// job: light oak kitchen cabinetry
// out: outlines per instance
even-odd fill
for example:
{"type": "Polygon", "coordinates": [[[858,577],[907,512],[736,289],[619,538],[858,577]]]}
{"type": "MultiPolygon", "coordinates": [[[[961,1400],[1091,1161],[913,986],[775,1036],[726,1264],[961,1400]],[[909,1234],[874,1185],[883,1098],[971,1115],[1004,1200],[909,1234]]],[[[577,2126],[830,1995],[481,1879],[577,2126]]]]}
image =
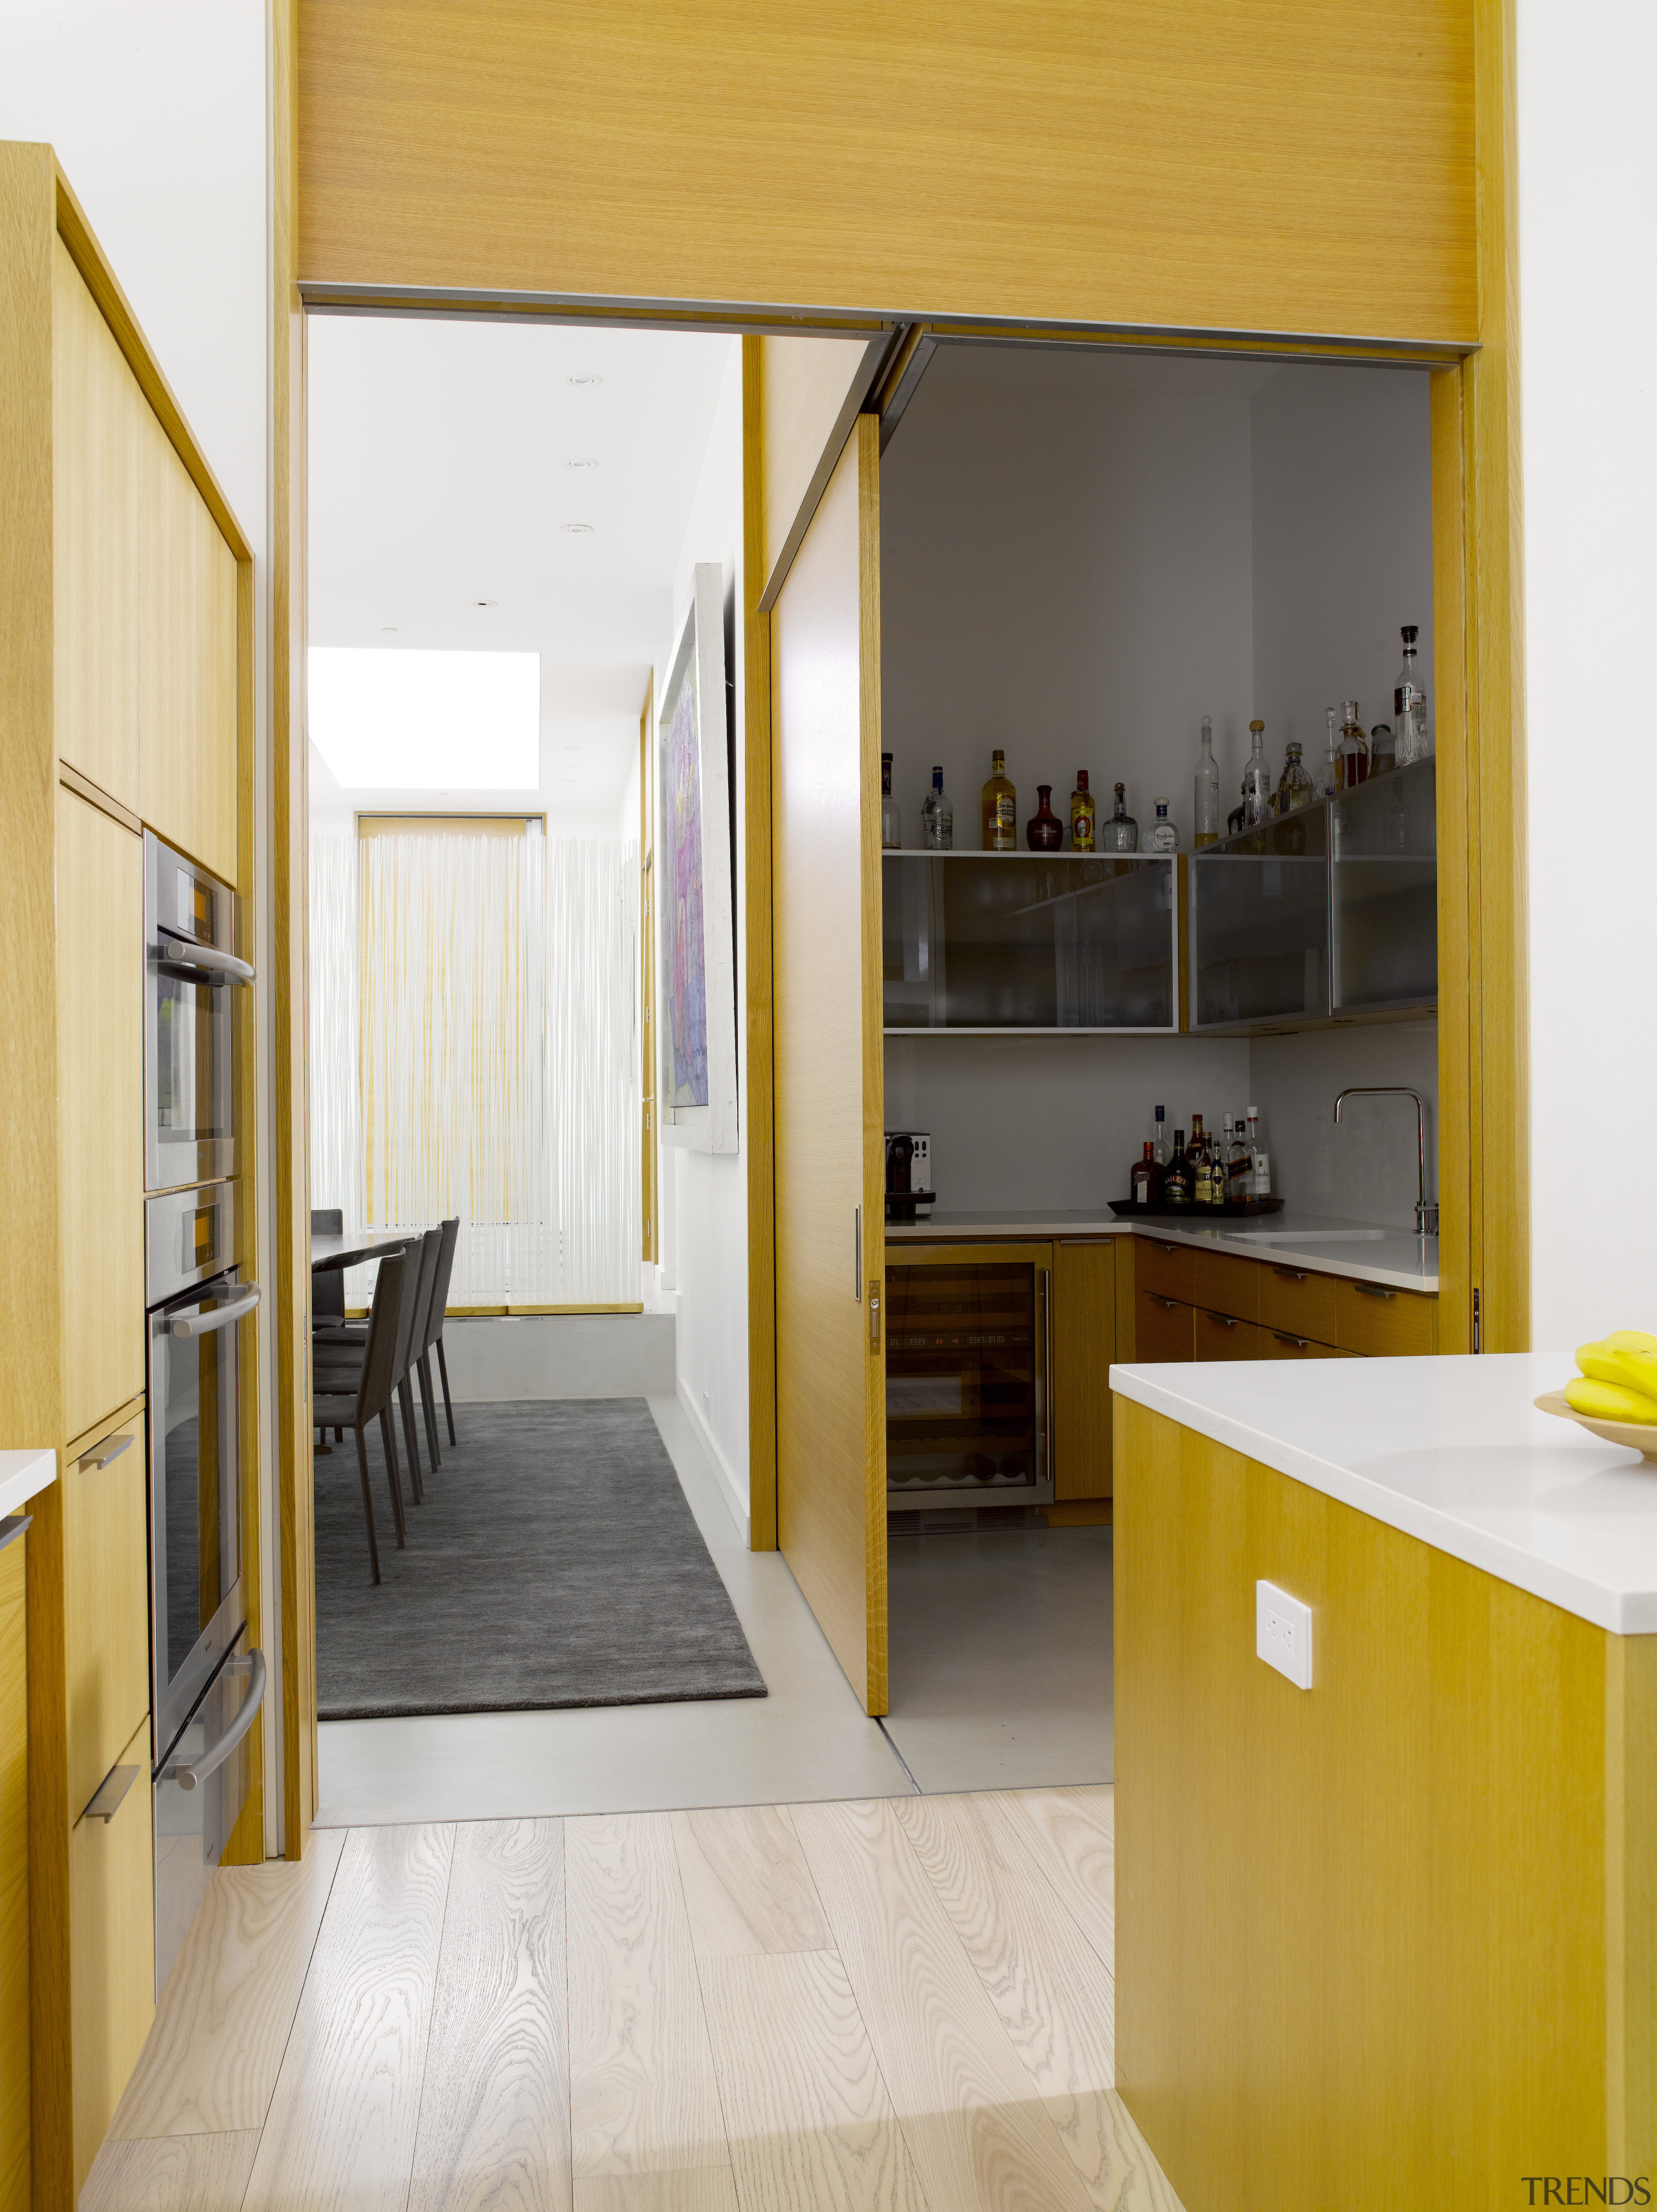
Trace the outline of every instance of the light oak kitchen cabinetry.
{"type": "Polygon", "coordinates": [[[149,1717],[147,1713],[119,1756],[114,1771],[125,1790],[107,1819],[84,1811],[75,1823],[69,1838],[69,1893],[71,1948],[70,2016],[73,2057],[73,2160],[77,2191],[91,2166],[151,2025],[155,2009],[154,1861],[149,1717]]]}
{"type": "Polygon", "coordinates": [[[65,1569],[64,1639],[68,1719],[68,1804],[71,1820],[76,1819],[121,1756],[136,1729],[148,1722],[149,1694],[144,1413],[142,1409],[91,1441],[71,1448],[60,1480],[65,1569]]]}

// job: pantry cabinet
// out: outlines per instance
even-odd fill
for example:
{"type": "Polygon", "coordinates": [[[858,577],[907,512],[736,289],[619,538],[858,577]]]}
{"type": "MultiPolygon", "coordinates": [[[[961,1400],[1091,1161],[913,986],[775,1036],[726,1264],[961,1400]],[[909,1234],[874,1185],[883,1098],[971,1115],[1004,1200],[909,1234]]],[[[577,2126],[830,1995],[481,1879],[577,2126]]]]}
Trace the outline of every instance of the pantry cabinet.
{"type": "Polygon", "coordinates": [[[1136,1236],[1133,1241],[1136,1320],[1130,1346],[1118,1338],[1118,1357],[1140,1363],[1344,1356],[1407,1356],[1433,1353],[1439,1348],[1437,1296],[1136,1236]]]}

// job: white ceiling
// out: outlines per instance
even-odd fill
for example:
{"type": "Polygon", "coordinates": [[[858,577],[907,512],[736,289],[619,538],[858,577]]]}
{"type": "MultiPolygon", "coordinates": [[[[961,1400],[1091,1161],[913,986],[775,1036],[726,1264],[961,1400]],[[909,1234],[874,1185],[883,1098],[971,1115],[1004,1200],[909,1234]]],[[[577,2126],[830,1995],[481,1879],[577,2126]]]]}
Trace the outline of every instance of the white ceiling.
{"type": "MultiPolygon", "coordinates": [[[[639,715],[652,658],[671,638],[674,579],[733,337],[475,321],[313,315],[308,324],[308,626],[314,646],[536,651],[541,655],[541,781],[539,791],[463,793],[457,805],[546,808],[550,814],[613,812],[637,754],[639,715]]],[[[442,806],[442,791],[344,790],[312,746],[313,806],[442,806]]]]}

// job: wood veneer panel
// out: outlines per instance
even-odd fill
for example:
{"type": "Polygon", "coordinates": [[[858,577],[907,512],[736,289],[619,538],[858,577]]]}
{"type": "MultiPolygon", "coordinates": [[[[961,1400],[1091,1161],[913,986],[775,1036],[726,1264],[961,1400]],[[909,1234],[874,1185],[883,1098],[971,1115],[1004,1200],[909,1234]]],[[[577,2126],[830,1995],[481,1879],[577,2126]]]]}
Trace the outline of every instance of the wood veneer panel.
{"type": "Polygon", "coordinates": [[[454,0],[310,0],[301,10],[302,276],[308,279],[651,299],[764,301],[1111,322],[1475,338],[1471,11],[1441,0],[1405,0],[1387,13],[1286,0],[1243,15],[1206,3],[1172,14],[1143,0],[1061,0],[1033,27],[1015,0],[976,0],[965,12],[928,0],[899,25],[844,9],[780,12],[758,0],[727,0],[713,16],[608,0],[578,15],[454,0]],[[683,127],[685,85],[698,87],[697,129],[683,127]],[[1334,143],[1363,150],[1361,161],[1331,159],[1334,143]],[[1240,133],[1271,155],[1246,159],[1240,133]]]}
{"type": "Polygon", "coordinates": [[[321,1831],[304,1859],[216,1871],[162,1994],[153,2028],[112,2124],[111,2139],[236,2134],[263,2126],[346,1838],[346,1831],[321,1831]]]}
{"type": "Polygon", "coordinates": [[[745,1160],[747,1208],[749,1449],[749,1541],[752,1550],[773,1550],[777,1547],[776,1225],[772,905],[772,769],[771,617],[758,607],[765,580],[765,441],[763,350],[759,338],[746,336],[742,343],[743,465],[743,921],[746,957],[746,1030],[745,1160]]]}
{"type": "Polygon", "coordinates": [[[693,1948],[668,1814],[585,1817],[566,1823],[566,1871],[569,1905],[570,2111],[574,2168],[578,2178],[605,2173],[631,2175],[729,2164],[725,2127],[708,2043],[693,1948]]]}
{"type": "Polygon", "coordinates": [[[29,2043],[27,1766],[25,1534],[0,1553],[0,1958],[9,1963],[0,1978],[0,2212],[27,2212],[30,2190],[29,2127],[30,2063],[29,2043]]]}
{"type": "Polygon", "coordinates": [[[348,2203],[357,2212],[403,2212],[410,2185],[424,2063],[429,2034],[454,1831],[445,1826],[355,1829],[349,1832],[243,2202],[246,2212],[289,2212],[299,2203],[348,2203]]]}
{"type": "Polygon", "coordinates": [[[77,2212],[225,2212],[225,2207],[240,2206],[259,2144],[258,2130],[228,2134],[201,2134],[107,2142],[101,2148],[79,2200],[77,2212]]]}
{"type": "Polygon", "coordinates": [[[147,1713],[116,1763],[138,1770],[113,1818],[106,1821],[79,1818],[70,1832],[68,1875],[70,1954],[70,1996],[73,2075],[73,2181],[76,2194],[86,2179],[155,2016],[155,1915],[152,1795],[149,1784],[149,1723],[147,1713]]]}
{"type": "Polygon", "coordinates": [[[870,1351],[868,1289],[883,1276],[884,1139],[878,823],[879,683],[878,422],[862,416],[801,544],[772,617],[778,1537],[793,1573],[854,1689],[873,1715],[886,1709],[886,1601],[884,1361],[870,1351]],[[862,1279],[857,1265],[858,1209],[862,1209],[862,1279]]]}
{"type": "Polygon", "coordinates": [[[726,1957],[703,1961],[703,1987],[740,2203],[771,2212],[807,2212],[826,2204],[848,2212],[927,2212],[898,2120],[844,1969],[832,1950],[726,1957]]]}
{"type": "Polygon", "coordinates": [[[678,1812],[670,1817],[694,1947],[699,1958],[829,1948],[832,1942],[807,1863],[787,1814],[776,1806],[678,1812]]]}
{"type": "Polygon", "coordinates": [[[430,2043],[426,2057],[408,2212],[482,2212],[505,2205],[570,2212],[571,2189],[564,1923],[564,1836],[558,1820],[525,1820],[464,1825],[456,1830],[430,2043]]]}
{"type": "Polygon", "coordinates": [[[1055,1445],[1055,1497],[1058,1500],[1109,1498],[1112,1487],[1112,1426],[1107,1374],[1114,1352],[1116,1319],[1116,1260],[1112,1240],[1096,1243],[1059,1242],[1053,1248],[1053,1300],[1052,1311],[1054,1403],[1050,1411],[1055,1445]]]}
{"type": "Polygon", "coordinates": [[[141,1412],[100,1441],[105,1449],[122,1434],[129,1439],[125,1449],[106,1467],[83,1466],[65,1453],[60,1480],[64,1516],[65,1653],[67,1686],[69,1812],[77,1817],[149,1711],[149,1591],[148,1569],[149,1519],[144,1414],[141,1412]]]}
{"type": "Polygon", "coordinates": [[[926,2203],[966,2212],[1025,2203],[1054,2209],[1087,2207],[1091,2197],[1050,2119],[1031,2096],[1031,2081],[890,1802],[795,1806],[791,1814],[813,1870],[844,1967],[899,2118],[926,2203]]]}
{"type": "Polygon", "coordinates": [[[138,465],[140,412],[148,409],[122,352],[60,237],[53,240],[52,482],[55,520],[54,599],[54,716],[58,753],[113,799],[135,811],[139,805],[138,680],[138,465]]]}
{"type": "Polygon", "coordinates": [[[143,848],[140,838],[61,785],[58,793],[57,978],[63,1017],[59,1028],[63,1408],[58,1435],[78,1435],[124,1405],[144,1389],[143,975],[143,848]]]}
{"type": "Polygon", "coordinates": [[[1344,1350],[1370,1356],[1424,1356],[1436,1349],[1437,1297],[1366,1285],[1342,1278],[1336,1279],[1336,1344],[1344,1350]]]}
{"type": "Polygon", "coordinates": [[[843,450],[886,340],[880,332],[871,337],[763,337],[752,342],[760,349],[763,435],[760,457],[761,520],[761,572],[756,581],[759,606],[769,609],[843,450]]]}

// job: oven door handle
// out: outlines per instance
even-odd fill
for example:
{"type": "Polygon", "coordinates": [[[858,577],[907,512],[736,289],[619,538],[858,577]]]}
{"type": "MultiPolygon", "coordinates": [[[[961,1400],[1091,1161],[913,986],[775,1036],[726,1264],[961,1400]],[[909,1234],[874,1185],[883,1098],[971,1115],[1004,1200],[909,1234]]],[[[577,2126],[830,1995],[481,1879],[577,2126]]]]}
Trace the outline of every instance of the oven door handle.
{"type": "Polygon", "coordinates": [[[239,1285],[239,1295],[233,1304],[213,1310],[180,1316],[171,1322],[171,1334],[180,1339],[199,1338],[238,1322],[251,1315],[259,1304],[262,1294],[259,1285],[239,1285]]]}
{"type": "Polygon", "coordinates": [[[185,1791],[192,1791],[231,1755],[250,1729],[262,1705],[266,1682],[265,1663],[262,1651],[255,1648],[249,1655],[251,1676],[247,1693],[228,1728],[216,1741],[191,1759],[174,1762],[163,1770],[160,1780],[174,1782],[185,1791]]]}
{"type": "Polygon", "coordinates": [[[157,925],[159,931],[185,950],[175,956],[163,946],[158,954],[169,970],[181,969],[204,971],[204,979],[216,986],[230,981],[251,985],[256,978],[253,966],[233,955],[213,947],[204,946],[165,923],[157,925]]]}

